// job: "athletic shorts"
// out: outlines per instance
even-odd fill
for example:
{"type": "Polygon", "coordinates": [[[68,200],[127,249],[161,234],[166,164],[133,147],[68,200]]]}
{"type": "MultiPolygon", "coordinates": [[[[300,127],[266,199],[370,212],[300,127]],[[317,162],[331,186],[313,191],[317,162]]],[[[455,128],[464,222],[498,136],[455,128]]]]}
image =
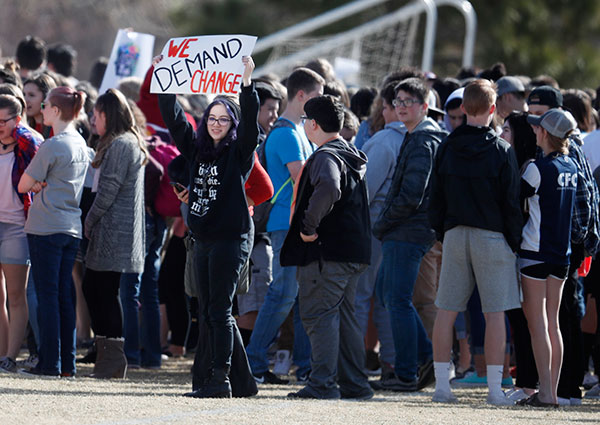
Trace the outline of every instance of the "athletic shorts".
{"type": "Polygon", "coordinates": [[[436,304],[439,308],[450,311],[461,312],[466,310],[467,303],[476,285],[479,291],[483,313],[499,312],[517,308],[521,306],[519,294],[517,260],[516,256],[508,245],[502,233],[466,226],[458,226],[447,231],[444,236],[441,273],[439,287],[436,300],[436,304]]]}
{"type": "Polygon", "coordinates": [[[24,226],[19,224],[5,223],[0,222],[0,264],[30,265],[28,244],[27,237],[24,231],[24,226]]]}
{"type": "Polygon", "coordinates": [[[542,262],[542,263],[535,264],[521,267],[520,271],[523,276],[529,278],[536,280],[540,280],[545,281],[549,277],[551,277],[560,280],[565,280],[568,274],[569,265],[560,265],[542,262]]]}

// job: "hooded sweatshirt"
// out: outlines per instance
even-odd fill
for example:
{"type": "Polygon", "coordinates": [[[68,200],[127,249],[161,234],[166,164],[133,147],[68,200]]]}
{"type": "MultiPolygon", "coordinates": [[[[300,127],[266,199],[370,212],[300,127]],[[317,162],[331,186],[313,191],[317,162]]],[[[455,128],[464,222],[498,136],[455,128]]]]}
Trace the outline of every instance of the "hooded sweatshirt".
{"type": "Polygon", "coordinates": [[[508,143],[497,136],[491,128],[462,125],[452,132],[440,147],[437,153],[430,198],[429,219],[440,240],[444,232],[460,225],[484,229],[504,234],[506,241],[514,252],[518,249],[523,220],[519,205],[519,172],[515,152],[508,143]]]}
{"type": "Polygon", "coordinates": [[[367,191],[365,177],[367,160],[366,155],[342,139],[338,138],[324,144],[309,157],[303,169],[297,185],[297,189],[290,228],[283,246],[280,257],[282,266],[303,266],[315,261],[331,261],[370,264],[370,224],[367,191]],[[310,243],[303,242],[299,232],[309,235],[318,234],[317,240],[310,243]]]}
{"type": "Polygon", "coordinates": [[[364,144],[362,149],[368,158],[368,163],[366,175],[367,180],[371,222],[374,223],[383,208],[386,196],[390,188],[398,156],[407,131],[405,125],[399,121],[395,121],[385,125],[385,127],[374,135],[364,144]]]}
{"type": "Polygon", "coordinates": [[[407,134],[400,150],[390,188],[387,194],[384,206],[378,218],[373,227],[373,235],[382,241],[389,240],[407,242],[424,245],[432,245],[435,240],[435,234],[431,227],[427,215],[432,169],[436,152],[441,141],[447,136],[447,132],[441,129],[437,123],[430,118],[424,118],[411,133],[407,134]]]}

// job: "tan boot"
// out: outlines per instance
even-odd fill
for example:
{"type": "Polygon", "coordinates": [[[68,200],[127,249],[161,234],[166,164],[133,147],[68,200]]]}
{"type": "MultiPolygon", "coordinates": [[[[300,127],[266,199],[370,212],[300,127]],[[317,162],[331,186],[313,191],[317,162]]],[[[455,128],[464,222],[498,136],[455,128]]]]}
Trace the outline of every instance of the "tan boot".
{"type": "Polygon", "coordinates": [[[96,378],[103,379],[117,378],[121,379],[125,378],[127,367],[127,360],[123,350],[124,338],[115,338],[97,337],[96,342],[98,353],[93,373],[89,376],[96,378]]]}

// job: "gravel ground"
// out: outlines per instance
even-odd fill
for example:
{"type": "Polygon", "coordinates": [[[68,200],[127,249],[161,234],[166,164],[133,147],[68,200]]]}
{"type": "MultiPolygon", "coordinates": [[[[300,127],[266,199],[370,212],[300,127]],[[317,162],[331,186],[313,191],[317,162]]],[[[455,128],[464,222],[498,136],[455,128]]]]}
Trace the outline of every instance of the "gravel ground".
{"type": "MultiPolygon", "coordinates": [[[[70,379],[33,378],[12,374],[0,373],[0,425],[27,424],[188,424],[207,423],[250,424],[369,424],[401,423],[406,424],[495,424],[511,422],[521,424],[563,424],[569,422],[600,423],[600,401],[584,400],[582,406],[550,410],[512,407],[501,408],[485,405],[486,389],[455,389],[460,403],[453,405],[435,404],[431,402],[432,388],[418,393],[377,393],[371,401],[301,401],[287,399],[286,393],[300,389],[298,385],[272,386],[260,386],[258,395],[252,398],[223,400],[212,399],[202,400],[185,398],[180,395],[191,389],[190,359],[167,360],[160,371],[135,370],[129,372],[126,380],[104,381],[81,377],[70,379]]],[[[91,367],[83,365],[79,370],[80,377],[91,371],[91,367]]]]}

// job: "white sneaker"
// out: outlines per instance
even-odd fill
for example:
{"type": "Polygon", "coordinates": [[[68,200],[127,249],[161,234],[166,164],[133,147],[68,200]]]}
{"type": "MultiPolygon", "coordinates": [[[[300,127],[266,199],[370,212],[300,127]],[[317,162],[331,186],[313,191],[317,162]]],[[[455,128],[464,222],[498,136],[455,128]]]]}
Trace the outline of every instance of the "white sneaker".
{"type": "Polygon", "coordinates": [[[516,403],[518,401],[528,397],[528,396],[524,391],[523,389],[511,389],[505,393],[506,397],[510,400],[516,403]]]}
{"type": "Polygon", "coordinates": [[[596,385],[591,388],[591,389],[587,391],[584,397],[584,398],[589,399],[600,399],[600,384],[596,384],[596,385]]]}
{"type": "Polygon", "coordinates": [[[501,392],[497,392],[489,393],[487,397],[487,403],[490,404],[498,406],[504,406],[513,405],[516,403],[515,402],[509,399],[503,391],[499,391],[501,392]]]}
{"type": "Polygon", "coordinates": [[[557,401],[559,406],[570,406],[571,404],[570,399],[559,397],[557,397],[557,401]]]}
{"type": "Polygon", "coordinates": [[[593,387],[595,385],[599,383],[599,381],[598,376],[594,375],[589,372],[587,372],[584,377],[583,382],[582,384],[584,388],[589,389],[593,387]]]}
{"type": "Polygon", "coordinates": [[[432,400],[433,402],[444,403],[457,403],[458,399],[454,396],[452,392],[448,392],[436,390],[433,395],[432,400]]]}
{"type": "Polygon", "coordinates": [[[289,350],[278,350],[275,356],[275,361],[273,369],[273,373],[276,375],[284,375],[282,376],[288,375],[292,364],[291,354],[289,350]]]}

